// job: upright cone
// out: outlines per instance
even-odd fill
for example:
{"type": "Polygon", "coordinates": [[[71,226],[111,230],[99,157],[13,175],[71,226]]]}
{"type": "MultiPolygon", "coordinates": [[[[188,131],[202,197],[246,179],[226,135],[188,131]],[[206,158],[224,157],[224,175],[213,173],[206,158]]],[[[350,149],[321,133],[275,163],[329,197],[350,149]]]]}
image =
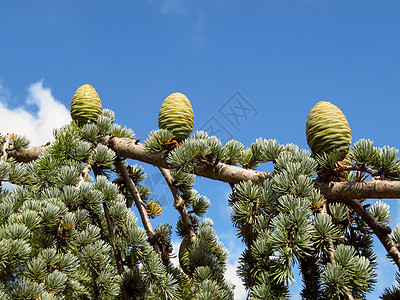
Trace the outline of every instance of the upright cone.
{"type": "Polygon", "coordinates": [[[90,121],[97,121],[98,116],[102,114],[102,108],[101,101],[95,89],[89,84],[85,84],[78,88],[73,97],[71,102],[70,109],[71,118],[79,124],[81,125],[90,121]]]}
{"type": "Polygon", "coordinates": [[[325,101],[321,101],[314,106],[309,113],[306,125],[306,132],[307,142],[314,156],[323,152],[328,153],[335,151],[339,154],[339,160],[343,160],[348,152],[352,138],[350,128],[346,118],[340,109],[331,103],[325,101]]]}
{"type": "Polygon", "coordinates": [[[184,94],[180,93],[173,93],[166,98],[163,103],[160,110],[158,120],[159,128],[169,130],[173,133],[174,137],[177,141],[181,141],[188,138],[193,129],[194,120],[194,116],[192,107],[190,102],[184,94]]]}

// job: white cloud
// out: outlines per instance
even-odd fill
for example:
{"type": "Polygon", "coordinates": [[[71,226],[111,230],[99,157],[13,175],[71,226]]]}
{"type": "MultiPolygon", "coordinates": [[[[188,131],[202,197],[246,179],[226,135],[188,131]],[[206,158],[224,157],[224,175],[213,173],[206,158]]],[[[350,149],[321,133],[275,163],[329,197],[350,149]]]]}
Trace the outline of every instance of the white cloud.
{"type": "Polygon", "coordinates": [[[238,267],[238,262],[237,262],[233,264],[228,263],[227,265],[227,269],[225,274],[225,278],[232,283],[235,287],[234,291],[235,297],[236,300],[246,299],[247,297],[247,292],[240,278],[237,276],[236,271],[238,267]]]}
{"type": "Polygon", "coordinates": [[[11,183],[4,181],[5,182],[1,182],[1,186],[3,190],[7,190],[11,191],[16,187],[18,186],[11,183]]]}
{"type": "Polygon", "coordinates": [[[239,300],[240,299],[247,299],[247,292],[244,286],[240,277],[236,273],[238,266],[238,261],[244,249],[244,245],[238,240],[234,232],[232,231],[230,232],[224,232],[219,234],[219,240],[223,242],[224,246],[228,249],[229,253],[228,257],[227,270],[225,274],[226,279],[230,281],[231,283],[235,285],[235,299],[239,300]]]}
{"type": "Polygon", "coordinates": [[[228,258],[231,263],[238,260],[241,256],[241,255],[245,248],[244,244],[237,238],[235,233],[232,229],[231,231],[219,233],[218,236],[220,241],[222,241],[224,245],[229,251],[229,256],[228,258]]]}
{"type": "Polygon", "coordinates": [[[164,14],[186,14],[189,12],[188,11],[184,5],[184,3],[183,5],[184,0],[164,0],[162,4],[161,5],[161,12],[164,14]]]}
{"type": "Polygon", "coordinates": [[[54,98],[49,88],[44,88],[42,81],[30,85],[28,88],[28,94],[26,100],[26,106],[22,106],[15,108],[9,108],[7,103],[10,103],[9,94],[5,88],[0,85],[0,116],[0,129],[1,133],[12,133],[24,135],[30,140],[32,145],[41,145],[53,140],[52,132],[54,128],[58,128],[70,122],[71,120],[69,110],[62,104],[54,98]],[[31,107],[37,110],[37,113],[33,113],[31,107]]]}
{"type": "Polygon", "coordinates": [[[179,252],[180,240],[176,241],[173,240],[172,242],[173,250],[173,255],[174,255],[172,259],[171,260],[172,264],[176,267],[180,266],[179,265],[178,252],[179,252]]]}

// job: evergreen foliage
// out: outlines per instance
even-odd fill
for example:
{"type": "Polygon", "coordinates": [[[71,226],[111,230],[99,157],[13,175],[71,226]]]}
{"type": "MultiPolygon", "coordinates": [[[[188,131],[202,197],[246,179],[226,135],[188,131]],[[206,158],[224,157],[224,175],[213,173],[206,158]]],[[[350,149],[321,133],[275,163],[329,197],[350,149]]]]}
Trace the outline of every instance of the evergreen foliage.
{"type": "MultiPolygon", "coordinates": [[[[100,142],[107,135],[114,135],[132,138],[134,133],[113,123],[112,113],[107,112],[98,118],[100,126],[90,122],[79,128],[73,123],[55,131],[55,141],[39,159],[27,164],[19,164],[7,159],[1,163],[1,179],[20,185],[10,192],[3,194],[0,201],[1,220],[0,231],[0,254],[1,258],[0,273],[1,283],[0,287],[3,299],[114,299],[146,298],[179,299],[179,291],[176,277],[170,274],[158,255],[148,241],[145,231],[137,225],[137,221],[119,187],[102,174],[111,174],[115,153],[100,142]],[[121,272],[117,269],[116,251],[125,265],[121,272]],[[90,167],[94,170],[95,179],[87,174],[90,167]],[[112,228],[108,225],[106,210],[109,214],[112,228]]],[[[136,175],[136,181],[143,179],[143,171],[139,168],[131,171],[136,175]]],[[[27,146],[23,139],[18,139],[18,147],[27,146]]]]}
{"type": "MultiPolygon", "coordinates": [[[[213,228],[213,221],[206,216],[211,202],[195,190],[195,170],[212,167],[222,163],[226,166],[248,171],[264,163],[273,164],[273,170],[269,177],[258,181],[243,181],[231,185],[232,191],[228,201],[232,222],[244,247],[237,272],[248,291],[248,299],[289,299],[290,286],[295,284],[293,272],[295,265],[299,266],[303,282],[302,299],[366,299],[366,293],[374,289],[377,261],[373,248],[373,230],[361,215],[343,203],[326,199],[317,184],[323,182],[362,182],[366,180],[400,180],[400,162],[397,149],[388,147],[376,148],[372,141],[363,139],[355,143],[346,156],[334,150],[312,154],[292,144],[283,145],[274,140],[258,139],[247,148],[240,142],[232,140],[224,144],[216,137],[200,131],[181,141],[168,129],[159,129],[151,132],[144,145],[145,153],[164,159],[170,168],[171,181],[163,174],[173,194],[175,208],[181,213],[175,226],[177,234],[182,240],[178,255],[180,266],[174,266],[170,260],[174,255],[171,239],[173,225],[162,223],[153,230],[150,223],[141,228],[131,206],[136,205],[144,223],[163,214],[159,199],[154,198],[149,187],[143,184],[146,174],[141,165],[131,165],[124,158],[118,157],[107,141],[114,138],[127,138],[136,144],[134,132],[115,123],[115,114],[106,108],[95,120],[92,114],[89,122],[74,122],[54,131],[55,140],[42,155],[28,163],[17,162],[9,153],[13,151],[23,153],[30,141],[24,136],[1,136],[0,179],[17,185],[10,191],[0,191],[0,299],[233,299],[233,286],[225,278],[228,254],[213,228]],[[119,169],[119,161],[127,172],[129,181],[119,169]]],[[[380,200],[365,209],[383,230],[390,222],[389,206],[380,200]]],[[[384,290],[381,299],[398,299],[399,286],[384,290]]],[[[400,224],[388,238],[397,248],[400,243],[400,224]]]]}

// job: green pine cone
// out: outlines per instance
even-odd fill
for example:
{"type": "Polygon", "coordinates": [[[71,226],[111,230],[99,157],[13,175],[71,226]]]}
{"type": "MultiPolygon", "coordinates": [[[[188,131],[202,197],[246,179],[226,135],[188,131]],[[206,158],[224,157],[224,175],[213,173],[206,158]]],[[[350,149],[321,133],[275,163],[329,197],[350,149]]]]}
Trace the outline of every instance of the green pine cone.
{"type": "Polygon", "coordinates": [[[190,237],[188,236],[184,238],[181,243],[178,254],[179,263],[181,268],[186,275],[190,275],[191,273],[191,271],[189,267],[190,262],[189,259],[189,252],[188,248],[190,245],[190,237]]]}
{"type": "Polygon", "coordinates": [[[70,113],[73,120],[82,125],[90,121],[96,122],[98,116],[102,114],[102,108],[101,101],[95,89],[89,84],[85,84],[78,88],[73,97],[71,102],[70,109],[70,113]]]}
{"type": "Polygon", "coordinates": [[[190,102],[187,97],[183,94],[179,93],[173,93],[166,98],[163,103],[160,110],[158,119],[159,129],[166,129],[172,132],[176,141],[181,141],[188,138],[193,129],[194,120],[194,116],[192,107],[190,102]]]}
{"type": "Polygon", "coordinates": [[[307,142],[312,152],[313,156],[324,152],[329,153],[335,150],[339,155],[339,160],[343,160],[346,156],[349,150],[351,141],[352,140],[350,128],[346,118],[340,109],[331,103],[325,101],[321,101],[314,106],[309,113],[306,125],[306,132],[307,142]]]}

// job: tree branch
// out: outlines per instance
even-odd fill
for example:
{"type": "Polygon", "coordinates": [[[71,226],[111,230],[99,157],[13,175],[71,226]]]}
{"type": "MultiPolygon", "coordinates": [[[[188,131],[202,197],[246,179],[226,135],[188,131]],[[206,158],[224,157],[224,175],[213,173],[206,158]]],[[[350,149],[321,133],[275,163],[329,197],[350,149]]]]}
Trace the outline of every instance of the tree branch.
{"type": "MultiPolygon", "coordinates": [[[[315,182],[316,186],[327,199],[338,199],[342,198],[346,199],[387,198],[400,198],[400,181],[376,180],[371,180],[364,182],[343,182],[327,183],[315,182]]],[[[236,184],[242,181],[252,180],[253,181],[261,181],[271,177],[270,173],[248,169],[222,163],[214,165],[207,165],[195,169],[193,173],[200,176],[215,180],[236,184]]],[[[121,138],[114,137],[106,139],[105,143],[115,151],[118,156],[132,159],[151,164],[151,165],[164,168],[173,169],[166,163],[166,153],[162,152],[158,154],[150,154],[145,151],[144,145],[127,138],[121,138]]],[[[9,155],[21,162],[28,162],[35,159],[45,151],[45,147],[28,147],[21,153],[12,150],[9,155]]]]}
{"type": "Polygon", "coordinates": [[[6,135],[5,135],[3,140],[2,143],[0,157],[0,162],[2,162],[6,160],[8,155],[7,152],[13,143],[13,141],[10,135],[8,134],[6,135]]]}
{"type": "MultiPolygon", "coordinates": [[[[261,181],[272,176],[269,173],[246,169],[240,167],[219,163],[215,165],[206,165],[195,169],[194,174],[211,179],[222,181],[235,184],[240,182],[249,180],[256,181],[261,181]]],[[[150,154],[145,151],[144,144],[138,143],[136,145],[135,141],[127,138],[119,138],[113,137],[106,141],[107,145],[115,151],[118,156],[138,160],[159,167],[167,169],[174,169],[166,163],[166,152],[164,151],[158,154],[150,154]]]]}
{"type": "MultiPolygon", "coordinates": [[[[114,223],[111,218],[110,212],[107,204],[104,200],[103,202],[103,206],[104,214],[106,221],[108,229],[109,235],[109,241],[112,247],[116,263],[117,269],[119,275],[122,275],[124,272],[123,262],[120,249],[117,246],[115,240],[114,233],[115,227],[114,223]]],[[[122,299],[124,300],[128,300],[130,299],[128,295],[124,284],[121,285],[122,293],[122,299]]],[[[96,177],[100,175],[100,174],[97,169],[93,167],[93,171],[96,177]]],[[[81,180],[80,184],[83,181],[81,180]]],[[[88,165],[90,165],[89,162],[88,165]]]]}
{"type": "MultiPolygon", "coordinates": [[[[332,264],[336,263],[335,262],[335,253],[336,251],[335,246],[332,239],[329,239],[328,241],[327,250],[329,261],[332,264]]],[[[328,214],[328,205],[326,201],[325,202],[320,213],[324,214],[328,214]]],[[[347,300],[354,300],[354,298],[351,293],[352,292],[346,292],[344,295],[347,300]]]]}
{"type": "MultiPolygon", "coordinates": [[[[400,252],[389,236],[390,232],[390,228],[382,225],[369,213],[357,199],[378,198],[400,198],[400,181],[378,180],[372,179],[364,182],[325,182],[315,181],[315,186],[328,200],[344,203],[356,212],[368,225],[381,242],[389,254],[400,270],[400,252]]],[[[175,197],[174,186],[166,171],[171,168],[166,161],[166,151],[156,154],[150,154],[145,151],[144,144],[138,143],[137,141],[126,138],[109,137],[105,139],[104,143],[115,151],[118,157],[123,157],[132,159],[147,163],[159,167],[171,189],[175,197]]],[[[199,176],[232,184],[236,184],[242,181],[262,181],[271,177],[270,173],[247,169],[222,163],[205,165],[194,169],[193,173],[199,176]]],[[[9,156],[13,157],[20,162],[28,162],[36,159],[47,149],[43,147],[28,147],[21,153],[14,150],[9,152],[9,156]]],[[[136,188],[130,188],[133,197],[135,198],[135,192],[136,188]]],[[[129,188],[129,182],[133,182],[128,180],[127,183],[129,188]]],[[[186,210],[186,214],[180,214],[183,216],[188,214],[186,210]]],[[[119,173],[123,176],[123,171],[119,173]]],[[[139,209],[142,205],[137,205],[139,209]]]]}
{"type": "Polygon", "coordinates": [[[141,217],[142,222],[151,243],[156,253],[160,254],[160,250],[155,240],[154,242],[155,233],[151,223],[143,202],[140,196],[134,183],[130,177],[127,169],[118,157],[114,162],[118,173],[119,173],[124,180],[127,187],[133,199],[141,217]]]}
{"type": "Polygon", "coordinates": [[[91,163],[87,163],[84,168],[82,173],[81,173],[79,182],[76,188],[79,189],[79,188],[82,184],[82,183],[86,181],[92,168],[92,167],[91,163]]]}
{"type": "MultiPolygon", "coordinates": [[[[328,241],[327,250],[329,261],[329,262],[333,264],[335,260],[334,256],[335,252],[335,247],[333,242],[332,239],[329,239],[328,241]]],[[[328,214],[328,206],[326,200],[322,207],[320,213],[324,214],[328,214]]]]}
{"type": "Polygon", "coordinates": [[[169,170],[161,167],[159,167],[159,168],[167,183],[170,189],[174,199],[174,205],[180,214],[185,227],[187,232],[189,235],[191,242],[195,241],[196,240],[196,236],[194,228],[190,218],[190,216],[185,206],[184,200],[183,200],[181,195],[178,189],[174,183],[174,179],[171,174],[169,170]]]}
{"type": "Polygon", "coordinates": [[[315,184],[316,188],[328,199],[337,201],[341,199],[359,199],[376,198],[380,199],[387,198],[400,198],[400,181],[378,180],[371,179],[367,181],[361,182],[335,182],[325,183],[316,181],[315,184]]]}
{"type": "Polygon", "coordinates": [[[18,152],[15,150],[13,150],[9,152],[9,156],[13,157],[14,158],[19,162],[25,162],[23,163],[29,162],[33,160],[36,160],[39,156],[45,152],[46,148],[46,147],[43,146],[33,147],[29,147],[25,148],[23,152],[18,152]]]}
{"type": "Polygon", "coordinates": [[[391,232],[391,228],[381,225],[369,211],[365,209],[359,201],[355,199],[342,199],[340,202],[344,203],[352,209],[363,219],[376,235],[379,239],[387,251],[389,255],[393,260],[400,270],[400,252],[399,250],[390,238],[389,235],[391,232]]]}

